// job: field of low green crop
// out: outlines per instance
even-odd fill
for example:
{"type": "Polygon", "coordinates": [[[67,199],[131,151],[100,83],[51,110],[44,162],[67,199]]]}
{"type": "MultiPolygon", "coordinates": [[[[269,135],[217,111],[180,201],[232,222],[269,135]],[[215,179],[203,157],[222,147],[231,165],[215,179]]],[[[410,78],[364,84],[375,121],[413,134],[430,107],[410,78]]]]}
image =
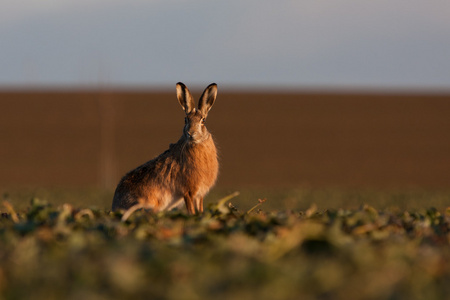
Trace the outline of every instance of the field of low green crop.
{"type": "Polygon", "coordinates": [[[0,299],[256,299],[446,299],[450,293],[450,194],[442,192],[343,192],[320,190],[301,190],[278,193],[262,190],[242,193],[237,197],[224,197],[226,191],[213,192],[203,215],[189,217],[184,210],[156,214],[142,210],[131,212],[110,212],[108,208],[110,195],[98,193],[79,193],[79,202],[57,193],[46,195],[41,191],[34,193],[41,198],[29,199],[30,194],[4,193],[0,209],[0,299]]]}

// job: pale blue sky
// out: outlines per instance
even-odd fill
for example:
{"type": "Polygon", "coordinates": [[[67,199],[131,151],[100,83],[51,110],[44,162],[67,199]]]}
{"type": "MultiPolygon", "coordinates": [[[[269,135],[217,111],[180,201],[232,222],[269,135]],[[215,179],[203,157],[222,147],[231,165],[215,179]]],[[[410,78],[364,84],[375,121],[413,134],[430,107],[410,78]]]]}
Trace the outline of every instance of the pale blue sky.
{"type": "Polygon", "coordinates": [[[190,85],[204,86],[212,81],[226,87],[241,87],[250,86],[308,88],[336,87],[345,88],[402,88],[450,90],[450,1],[446,0],[304,0],[288,1],[250,0],[230,1],[192,0],[187,1],[115,0],[2,0],[0,12],[0,87],[17,86],[80,86],[173,87],[178,80],[190,85]]]}

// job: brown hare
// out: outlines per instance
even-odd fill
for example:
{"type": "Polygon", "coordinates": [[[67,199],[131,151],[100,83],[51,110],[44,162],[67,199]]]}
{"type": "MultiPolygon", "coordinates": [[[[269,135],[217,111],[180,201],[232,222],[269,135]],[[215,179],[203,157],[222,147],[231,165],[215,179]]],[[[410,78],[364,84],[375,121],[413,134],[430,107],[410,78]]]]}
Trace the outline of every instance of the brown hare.
{"type": "Polygon", "coordinates": [[[190,214],[203,211],[203,198],[215,183],[218,173],[219,164],[218,163],[216,147],[210,132],[206,129],[205,120],[209,111],[214,103],[217,95],[217,85],[213,83],[206,88],[200,98],[197,110],[195,106],[194,99],[186,86],[181,82],[176,84],[177,96],[178,100],[186,114],[185,123],[182,136],[175,144],[170,144],[169,149],[163,153],[126,174],[119,183],[115,191],[111,210],[128,209],[134,205],[151,209],[155,212],[172,209],[181,206],[184,200],[187,209],[190,214]]]}

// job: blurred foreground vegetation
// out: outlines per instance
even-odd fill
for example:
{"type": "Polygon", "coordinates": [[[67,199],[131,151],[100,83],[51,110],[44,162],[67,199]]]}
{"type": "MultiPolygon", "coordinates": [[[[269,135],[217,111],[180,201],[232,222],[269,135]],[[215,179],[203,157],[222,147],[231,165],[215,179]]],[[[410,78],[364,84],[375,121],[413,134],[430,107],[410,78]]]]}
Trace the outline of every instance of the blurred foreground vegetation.
{"type": "MultiPolygon", "coordinates": [[[[21,201],[31,195],[14,192],[3,194],[4,201],[0,208],[0,299],[353,299],[446,299],[450,292],[450,211],[448,194],[433,192],[343,192],[300,190],[278,194],[265,191],[268,201],[261,200],[256,191],[242,193],[239,197],[210,201],[208,209],[200,216],[187,216],[184,210],[155,214],[143,210],[132,212],[109,212],[110,194],[95,192],[79,192],[80,202],[68,201],[70,197],[53,192],[45,196],[43,191],[37,191],[31,199],[21,201]],[[291,196],[303,199],[304,203],[290,202],[291,196]]],[[[223,192],[219,191],[208,198],[213,199],[223,192]]]]}
{"type": "MultiPolygon", "coordinates": [[[[363,205],[370,205],[377,209],[393,208],[404,210],[417,210],[432,207],[440,208],[450,206],[450,190],[422,189],[375,189],[315,188],[306,187],[290,188],[272,188],[256,187],[254,188],[239,188],[239,196],[233,199],[233,204],[242,210],[246,210],[252,207],[257,199],[268,199],[263,207],[266,211],[281,210],[306,210],[312,205],[316,205],[320,210],[331,209],[356,209],[363,205]]],[[[111,208],[114,191],[95,188],[0,188],[0,195],[2,199],[10,202],[18,209],[26,209],[30,203],[30,199],[36,198],[44,200],[56,206],[68,203],[76,207],[80,207],[107,210],[111,208]]],[[[236,189],[222,188],[215,187],[207,196],[205,200],[206,206],[236,191],[236,189]]]]}

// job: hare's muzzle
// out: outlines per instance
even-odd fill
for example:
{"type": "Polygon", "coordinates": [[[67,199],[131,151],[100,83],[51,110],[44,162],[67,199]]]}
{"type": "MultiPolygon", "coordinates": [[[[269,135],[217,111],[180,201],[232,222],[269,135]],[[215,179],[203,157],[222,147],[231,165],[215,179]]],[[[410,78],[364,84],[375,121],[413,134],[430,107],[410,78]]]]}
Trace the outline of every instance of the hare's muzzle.
{"type": "Polygon", "coordinates": [[[194,140],[198,137],[198,133],[195,127],[190,124],[188,124],[185,129],[185,134],[187,139],[190,140],[194,140]]]}

